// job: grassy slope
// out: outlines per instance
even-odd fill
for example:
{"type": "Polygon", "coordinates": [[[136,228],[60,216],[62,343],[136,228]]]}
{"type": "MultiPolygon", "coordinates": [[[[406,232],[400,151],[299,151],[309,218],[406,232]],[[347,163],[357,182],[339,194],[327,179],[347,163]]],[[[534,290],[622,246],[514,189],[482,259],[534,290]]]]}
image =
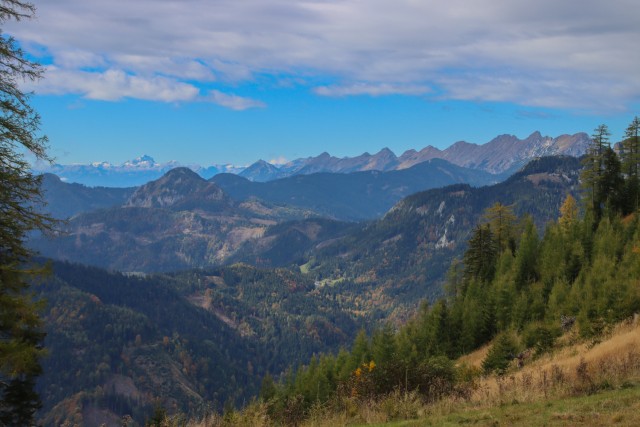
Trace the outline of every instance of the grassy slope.
{"type": "MultiPolygon", "coordinates": [[[[485,426],[640,426],[640,322],[635,318],[610,329],[597,340],[579,340],[575,332],[569,332],[559,339],[554,351],[536,359],[527,361],[522,369],[514,366],[503,376],[478,377],[464,395],[450,396],[434,403],[423,403],[417,394],[399,392],[371,401],[345,400],[341,411],[322,406],[313,409],[301,427],[326,427],[363,425],[384,427],[473,425],[485,426]]],[[[214,413],[206,419],[187,423],[188,427],[271,426],[265,404],[256,404],[226,420],[214,413]]],[[[459,363],[467,366],[470,371],[477,370],[486,354],[486,348],[460,358],[459,363]]],[[[182,425],[174,422],[167,426],[182,425]]]]}
{"type": "Polygon", "coordinates": [[[640,385],[636,384],[627,388],[605,391],[591,395],[521,404],[516,402],[483,409],[470,409],[457,411],[447,414],[436,414],[417,420],[395,422],[377,425],[390,427],[429,426],[455,426],[464,425],[487,426],[573,426],[577,425],[588,426],[640,426],[640,385]]]}
{"type": "MultiPolygon", "coordinates": [[[[514,367],[502,377],[493,376],[480,378],[467,397],[448,397],[433,404],[408,404],[410,410],[418,414],[417,419],[383,423],[389,416],[389,411],[384,409],[384,403],[366,403],[353,411],[350,415],[338,414],[319,420],[308,422],[304,426],[367,425],[395,427],[404,426],[438,426],[461,425],[496,426],[606,426],[610,425],[627,426],[640,426],[640,322],[631,320],[615,327],[598,340],[584,342],[578,339],[575,333],[570,332],[562,337],[554,351],[537,359],[529,361],[521,368],[514,367]]],[[[468,366],[471,370],[478,369],[487,352],[487,347],[460,358],[459,363],[468,366]]],[[[400,398],[394,401],[393,405],[402,406],[404,401],[400,398]]]]}

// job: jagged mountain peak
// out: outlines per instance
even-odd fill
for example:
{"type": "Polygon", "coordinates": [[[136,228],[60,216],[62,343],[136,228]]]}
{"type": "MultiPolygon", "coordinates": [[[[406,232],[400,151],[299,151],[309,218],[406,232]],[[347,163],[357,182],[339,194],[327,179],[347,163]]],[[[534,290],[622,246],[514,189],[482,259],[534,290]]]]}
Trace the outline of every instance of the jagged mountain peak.
{"type": "Polygon", "coordinates": [[[280,174],[280,169],[274,165],[264,160],[260,159],[242,171],[239,175],[252,181],[259,182],[264,182],[272,180],[278,178],[280,174]]]}
{"type": "Polygon", "coordinates": [[[148,162],[152,164],[154,164],[156,163],[154,159],[150,156],[146,154],[143,154],[143,155],[136,158],[131,161],[131,163],[137,163],[148,162]]]}
{"type": "Polygon", "coordinates": [[[539,139],[543,137],[539,131],[535,131],[527,138],[525,139],[539,139]]]}
{"type": "MultiPolygon", "coordinates": [[[[444,150],[428,145],[419,150],[411,149],[406,151],[398,158],[391,149],[385,147],[373,155],[367,152],[354,157],[334,157],[326,151],[314,157],[294,159],[281,166],[276,166],[263,160],[259,160],[247,168],[228,165],[218,165],[205,168],[195,165],[190,167],[204,177],[209,178],[216,174],[226,172],[237,173],[253,181],[264,182],[296,175],[303,175],[321,172],[328,173],[349,173],[363,171],[385,171],[406,169],[434,158],[442,158],[456,165],[480,170],[494,174],[507,175],[516,171],[530,160],[536,157],[554,155],[569,155],[577,157],[585,153],[590,140],[588,134],[561,135],[555,138],[542,135],[540,131],[535,131],[522,140],[511,134],[501,134],[483,145],[460,140],[444,150]]],[[[57,165],[37,171],[55,173],[68,182],[79,182],[86,185],[115,186],[127,187],[141,184],[160,177],[163,173],[180,165],[176,162],[158,163],[150,156],[146,154],[118,166],[105,162],[88,165],[57,165]]]]}

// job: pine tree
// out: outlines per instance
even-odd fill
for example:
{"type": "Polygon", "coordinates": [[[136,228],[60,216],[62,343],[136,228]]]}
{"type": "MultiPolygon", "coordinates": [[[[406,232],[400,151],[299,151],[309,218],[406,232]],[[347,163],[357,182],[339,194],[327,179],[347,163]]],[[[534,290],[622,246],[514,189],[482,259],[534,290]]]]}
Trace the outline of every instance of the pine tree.
{"type": "MultiPolygon", "coordinates": [[[[29,231],[37,229],[44,230],[51,226],[51,220],[38,212],[40,198],[39,177],[33,175],[24,156],[26,152],[41,160],[49,160],[46,153],[47,139],[37,135],[40,123],[39,117],[29,104],[29,95],[20,91],[20,83],[25,80],[36,80],[41,76],[42,68],[28,59],[12,37],[1,35],[0,40],[0,415],[3,425],[14,426],[33,425],[33,414],[40,404],[33,390],[36,376],[41,372],[39,360],[43,335],[40,331],[41,323],[37,311],[38,305],[28,293],[28,278],[37,272],[35,268],[26,268],[32,254],[25,244],[25,237],[29,231]]],[[[31,18],[36,10],[32,4],[16,0],[0,0],[0,25],[12,20],[18,21],[31,18]]]]}
{"type": "Polygon", "coordinates": [[[622,212],[624,203],[623,196],[624,180],[622,176],[620,160],[614,150],[610,147],[606,147],[603,153],[603,168],[602,175],[598,189],[598,199],[609,211],[610,215],[622,212]]]}
{"type": "Polygon", "coordinates": [[[640,174],[640,119],[636,116],[627,128],[625,132],[625,138],[621,144],[622,167],[624,173],[629,177],[633,176],[638,178],[640,174]]]}
{"type": "Polygon", "coordinates": [[[493,278],[497,253],[497,249],[494,237],[490,225],[476,226],[469,242],[469,247],[465,253],[464,258],[464,279],[467,284],[474,279],[479,279],[484,282],[488,282],[493,278]]]}
{"type": "Polygon", "coordinates": [[[514,262],[515,274],[515,281],[516,289],[520,290],[525,286],[535,281],[538,277],[538,247],[539,245],[538,234],[532,219],[528,216],[525,221],[524,229],[514,262]]]}
{"type": "Polygon", "coordinates": [[[604,169],[604,155],[606,148],[610,148],[609,141],[610,133],[607,126],[603,124],[594,129],[590,146],[588,147],[586,156],[584,160],[584,168],[581,175],[583,185],[590,207],[594,213],[596,222],[599,220],[602,212],[602,201],[598,198],[601,194],[600,187],[604,169]]]}
{"type": "Polygon", "coordinates": [[[625,203],[625,213],[636,211],[640,208],[640,119],[636,116],[625,132],[625,138],[622,142],[620,151],[622,167],[622,171],[625,176],[625,186],[623,192],[625,203]]]}

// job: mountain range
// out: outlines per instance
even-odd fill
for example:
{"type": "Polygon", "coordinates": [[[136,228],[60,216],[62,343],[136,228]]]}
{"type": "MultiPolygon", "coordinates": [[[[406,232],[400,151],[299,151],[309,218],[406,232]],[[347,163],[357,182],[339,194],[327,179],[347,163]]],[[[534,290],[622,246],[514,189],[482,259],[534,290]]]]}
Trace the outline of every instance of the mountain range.
{"type": "Polygon", "coordinates": [[[441,159],[431,159],[402,170],[379,171],[375,170],[347,173],[326,173],[301,174],[265,182],[254,182],[237,175],[219,174],[210,179],[234,199],[243,201],[255,198],[278,204],[283,204],[311,210],[322,216],[349,221],[356,221],[376,218],[382,215],[403,197],[419,191],[459,183],[468,183],[475,186],[479,186],[496,183],[500,178],[483,171],[458,166],[441,159]]]}
{"type": "MultiPolygon", "coordinates": [[[[37,164],[33,166],[35,172],[43,174],[55,174],[64,182],[81,184],[94,187],[135,187],[159,178],[170,170],[181,166],[180,162],[172,161],[164,163],[158,163],[150,155],[144,155],[118,165],[107,162],[96,162],[89,164],[37,164]]],[[[209,178],[219,173],[238,173],[245,168],[226,164],[206,166],[192,165],[187,166],[204,178],[209,178]]]]}
{"type": "Polygon", "coordinates": [[[580,159],[567,156],[536,158],[504,182],[478,187],[469,186],[460,177],[496,176],[433,159],[403,170],[300,175],[261,184],[226,173],[206,180],[188,168],[174,168],[158,179],[136,188],[112,189],[69,184],[49,175],[44,177],[45,195],[51,209],[73,214],[58,237],[34,237],[30,243],[45,256],[102,267],[112,271],[53,261],[53,276],[36,289],[49,303],[45,313],[49,356],[44,362],[46,371],[38,386],[44,400],[42,418],[45,425],[120,425],[123,414],[131,414],[140,424],[152,414],[154,404],[186,412],[198,411],[206,401],[219,408],[226,402],[240,403],[257,392],[261,378],[267,371],[278,376],[289,364],[304,361],[317,352],[336,351],[352,340],[360,327],[374,328],[382,321],[399,324],[412,315],[423,298],[432,301],[443,293],[442,280],[453,258],[463,254],[472,229],[482,218],[483,210],[497,202],[512,206],[516,214],[531,214],[539,229],[556,216],[565,195],[578,192],[580,159]],[[368,199],[357,196],[369,187],[371,199],[396,197],[390,208],[369,221],[351,222],[322,217],[306,205],[316,196],[302,197],[315,186],[337,212],[368,199]],[[448,178],[451,185],[419,191],[405,197],[397,195],[408,185],[402,179],[419,180],[422,175],[440,186],[448,178]],[[289,203],[275,203],[276,195],[289,203]],[[238,187],[248,193],[240,198],[238,187]]]}
{"type": "MultiPolygon", "coordinates": [[[[350,173],[354,172],[403,170],[432,159],[444,159],[455,165],[499,175],[503,178],[516,171],[531,159],[543,156],[562,155],[579,156],[585,153],[590,137],[584,133],[554,137],[543,136],[537,131],[523,140],[511,135],[501,135],[486,143],[481,145],[460,141],[443,150],[430,145],[418,151],[411,148],[397,157],[390,149],[385,148],[374,154],[365,153],[359,156],[339,158],[332,156],[326,152],[314,157],[296,159],[282,165],[276,165],[260,160],[248,166],[239,166],[215,164],[211,166],[189,165],[188,167],[206,179],[221,173],[233,173],[257,182],[265,182],[287,177],[320,173],[350,173]]],[[[41,173],[52,173],[58,175],[64,182],[75,182],[90,186],[129,187],[137,186],[158,178],[168,171],[181,165],[177,162],[157,163],[151,156],[145,155],[117,166],[107,162],[98,162],[87,165],[78,164],[66,165],[34,165],[34,171],[41,173]]]]}
{"type": "MultiPolygon", "coordinates": [[[[401,171],[302,175],[264,183],[255,183],[234,175],[223,174],[206,181],[188,168],[175,168],[157,180],[128,192],[128,199],[117,204],[114,195],[107,196],[104,208],[94,209],[99,203],[93,201],[69,220],[58,237],[43,236],[32,238],[31,245],[45,256],[122,271],[137,272],[173,271],[186,268],[214,266],[237,261],[268,267],[310,263],[308,267],[323,277],[363,281],[363,271],[375,272],[371,277],[385,277],[384,271],[414,271],[409,266],[395,264],[407,262],[422,266],[418,281],[436,286],[452,256],[460,253],[471,229],[485,208],[497,201],[515,206],[516,213],[531,213],[540,226],[557,215],[559,205],[567,193],[576,191],[580,166],[578,158],[564,156],[534,161],[503,183],[477,188],[468,185],[468,179],[482,173],[452,165],[442,159],[434,159],[401,171]],[[365,223],[342,222],[355,216],[354,212],[376,213],[365,223]],[[420,207],[406,208],[408,202],[421,197],[431,200],[420,207]],[[335,274],[335,265],[342,265],[336,271],[351,271],[350,275],[335,274]],[[399,212],[408,212],[399,218],[399,212]]],[[[58,186],[67,186],[67,191],[45,192],[49,195],[63,195],[76,190],[105,199],[104,189],[94,189],[48,180],[58,186]]],[[[50,205],[59,206],[59,201],[51,200],[50,205]]]]}
{"type": "Polygon", "coordinates": [[[333,230],[330,236],[324,232],[318,234],[329,238],[347,228],[347,224],[338,226],[330,220],[354,220],[371,219],[382,215],[403,197],[420,190],[458,183],[487,184],[494,177],[489,174],[452,165],[444,160],[435,159],[402,171],[302,175],[264,183],[254,183],[236,175],[220,174],[207,181],[188,168],[180,167],[171,170],[160,178],[135,189],[112,189],[84,187],[78,184],[66,184],[49,175],[45,176],[43,189],[48,205],[58,212],[73,213],[58,237],[42,236],[32,239],[31,244],[45,256],[123,271],[169,271],[187,268],[218,265],[237,255],[247,241],[254,241],[262,236],[270,226],[287,221],[323,217],[327,218],[323,223],[333,230]]]}
{"type": "Polygon", "coordinates": [[[351,158],[336,158],[325,152],[318,156],[295,160],[278,167],[260,160],[238,174],[253,181],[267,181],[288,176],[312,174],[322,172],[345,173],[374,170],[381,171],[402,170],[433,159],[443,159],[458,166],[479,170],[493,174],[512,174],[533,158],[558,155],[580,156],[585,153],[590,140],[587,134],[562,135],[555,138],[543,136],[537,131],[522,140],[512,135],[501,135],[485,144],[479,145],[460,141],[443,150],[429,145],[420,151],[408,150],[398,157],[387,147],[372,155],[367,153],[351,158]]]}

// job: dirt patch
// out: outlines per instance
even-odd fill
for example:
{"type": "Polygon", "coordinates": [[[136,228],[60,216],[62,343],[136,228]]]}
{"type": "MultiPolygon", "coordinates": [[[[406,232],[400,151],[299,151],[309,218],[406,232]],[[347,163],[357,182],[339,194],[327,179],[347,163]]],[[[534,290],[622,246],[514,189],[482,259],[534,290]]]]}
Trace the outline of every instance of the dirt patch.
{"type": "Polygon", "coordinates": [[[139,391],[133,382],[132,378],[121,375],[116,374],[111,376],[105,384],[104,388],[107,392],[127,397],[134,399],[138,399],[142,397],[141,393],[139,391]]]}

